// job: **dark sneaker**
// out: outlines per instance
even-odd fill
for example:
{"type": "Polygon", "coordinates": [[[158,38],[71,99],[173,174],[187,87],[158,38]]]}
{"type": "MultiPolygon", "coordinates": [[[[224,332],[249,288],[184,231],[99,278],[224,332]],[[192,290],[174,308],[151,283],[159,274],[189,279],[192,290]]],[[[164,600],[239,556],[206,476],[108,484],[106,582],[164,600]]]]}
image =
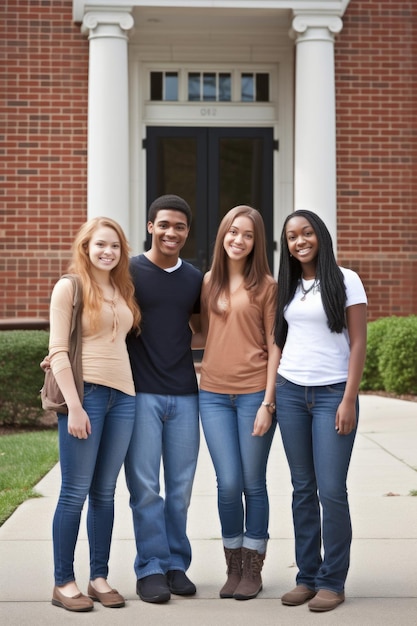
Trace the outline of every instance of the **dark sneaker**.
{"type": "Polygon", "coordinates": [[[183,571],[179,570],[169,570],[166,577],[169,589],[173,594],[178,595],[184,596],[193,595],[196,593],[196,587],[183,571]]]}
{"type": "Polygon", "coordinates": [[[164,603],[169,601],[171,596],[169,588],[167,584],[167,579],[165,575],[161,574],[153,574],[137,580],[136,590],[138,595],[142,601],[153,603],[164,603]]]}

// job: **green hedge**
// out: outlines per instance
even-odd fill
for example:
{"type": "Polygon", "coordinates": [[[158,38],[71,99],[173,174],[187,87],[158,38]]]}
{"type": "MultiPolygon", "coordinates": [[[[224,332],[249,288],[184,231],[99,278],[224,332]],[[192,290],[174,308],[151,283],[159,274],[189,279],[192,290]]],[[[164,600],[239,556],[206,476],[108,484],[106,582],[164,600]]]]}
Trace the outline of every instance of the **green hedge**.
{"type": "MultiPolygon", "coordinates": [[[[41,407],[39,391],[43,383],[44,374],[38,365],[47,352],[49,336],[48,331],[38,330],[18,330],[14,331],[0,331],[0,425],[11,426],[21,426],[40,425],[45,415],[41,407]]],[[[397,394],[410,394],[417,395],[417,315],[405,317],[394,316],[383,318],[368,323],[367,356],[360,390],[388,391],[397,394]]]]}
{"type": "Polygon", "coordinates": [[[407,317],[401,317],[393,316],[379,319],[368,323],[367,356],[360,390],[382,390],[398,394],[417,394],[417,315],[412,315],[407,317]]]}
{"type": "Polygon", "coordinates": [[[17,330],[13,331],[0,331],[0,425],[9,426],[31,426],[40,425],[44,414],[41,405],[39,391],[43,383],[44,375],[39,365],[41,361],[48,351],[49,332],[41,330],[17,330]]]}

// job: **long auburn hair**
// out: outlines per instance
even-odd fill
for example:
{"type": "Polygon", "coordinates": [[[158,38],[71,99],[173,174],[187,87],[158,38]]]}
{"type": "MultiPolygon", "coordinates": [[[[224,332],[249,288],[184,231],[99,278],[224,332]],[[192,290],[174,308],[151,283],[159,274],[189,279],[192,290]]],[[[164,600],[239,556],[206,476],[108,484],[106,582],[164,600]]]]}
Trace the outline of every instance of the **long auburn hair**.
{"type": "Polygon", "coordinates": [[[293,218],[298,216],[303,217],[308,221],[314,230],[318,241],[318,248],[316,270],[316,280],[320,282],[320,289],[323,306],[327,317],[327,322],[331,332],[341,333],[346,326],[345,314],[346,292],[343,275],[336,262],[330,233],[322,219],[312,211],[306,210],[297,210],[286,217],[282,229],[280,243],[280,260],[278,276],[278,298],[275,329],[275,339],[278,346],[282,349],[286,340],[288,325],[284,317],[285,308],[293,298],[298,284],[302,275],[302,264],[290,254],[287,241],[286,232],[287,223],[293,218]]]}
{"type": "Polygon", "coordinates": [[[253,249],[247,257],[244,272],[244,285],[252,301],[262,285],[266,276],[272,276],[268,263],[266,252],[266,240],[264,223],[261,214],[255,209],[246,205],[238,205],[228,211],[222,220],[219,226],[214,247],[211,269],[206,295],[208,305],[215,314],[224,315],[228,313],[219,306],[219,300],[221,295],[229,298],[229,285],[228,256],[223,245],[225,236],[230,229],[235,219],[240,216],[246,216],[251,220],[254,226],[254,242],[253,249]]]}
{"type": "Polygon", "coordinates": [[[95,328],[103,301],[103,296],[101,288],[94,279],[91,270],[91,263],[88,253],[88,245],[96,230],[101,227],[108,227],[116,231],[120,244],[120,259],[117,265],[110,272],[111,281],[118,289],[133,315],[133,329],[139,330],[141,315],[139,307],[134,296],[134,288],[129,269],[129,258],[130,248],[125,235],[120,225],[109,217],[95,217],[84,223],[79,229],[72,246],[72,259],[69,265],[68,271],[78,275],[81,281],[83,292],[83,309],[90,318],[92,328],[95,328]]]}

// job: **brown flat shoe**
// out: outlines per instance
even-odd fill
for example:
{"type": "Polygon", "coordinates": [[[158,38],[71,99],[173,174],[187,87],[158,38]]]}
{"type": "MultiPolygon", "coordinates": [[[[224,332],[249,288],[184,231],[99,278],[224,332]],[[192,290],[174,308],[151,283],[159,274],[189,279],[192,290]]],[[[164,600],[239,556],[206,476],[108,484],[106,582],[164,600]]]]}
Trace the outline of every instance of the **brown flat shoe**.
{"type": "Polygon", "coordinates": [[[283,605],[292,606],[296,606],[304,604],[307,601],[312,599],[316,595],[315,591],[310,589],[304,585],[297,585],[294,589],[288,592],[281,597],[281,601],[283,605]]]}
{"type": "Polygon", "coordinates": [[[59,607],[63,608],[69,611],[78,612],[85,612],[93,610],[94,605],[93,601],[88,597],[80,593],[72,597],[66,596],[60,592],[59,588],[55,586],[53,590],[52,604],[59,607]]]}
{"type": "Polygon", "coordinates": [[[335,608],[345,600],[345,596],[344,592],[338,593],[323,589],[318,591],[315,597],[309,602],[308,607],[311,611],[318,612],[323,612],[332,610],[335,608]]]}
{"type": "Polygon", "coordinates": [[[93,600],[99,601],[104,607],[111,608],[119,608],[125,606],[125,600],[121,594],[119,594],[117,590],[113,589],[108,592],[98,592],[89,582],[88,589],[88,593],[89,597],[93,600]]]}

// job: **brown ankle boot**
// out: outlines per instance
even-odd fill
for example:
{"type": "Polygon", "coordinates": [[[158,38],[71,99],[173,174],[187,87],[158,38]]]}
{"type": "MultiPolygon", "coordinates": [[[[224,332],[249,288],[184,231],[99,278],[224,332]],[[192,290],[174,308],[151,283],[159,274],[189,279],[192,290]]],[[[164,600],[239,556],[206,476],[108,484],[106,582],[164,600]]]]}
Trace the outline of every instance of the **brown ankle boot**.
{"type": "Polygon", "coordinates": [[[226,582],[222,588],[219,594],[221,598],[234,598],[234,593],[241,580],[242,572],[242,548],[232,549],[224,548],[225,555],[227,566],[227,575],[228,577],[226,582]]]}
{"type": "Polygon", "coordinates": [[[248,600],[256,597],[262,588],[262,583],[261,572],[266,554],[260,554],[255,550],[244,548],[242,548],[242,564],[243,562],[242,578],[240,583],[233,594],[234,599],[239,600],[248,600]]]}

